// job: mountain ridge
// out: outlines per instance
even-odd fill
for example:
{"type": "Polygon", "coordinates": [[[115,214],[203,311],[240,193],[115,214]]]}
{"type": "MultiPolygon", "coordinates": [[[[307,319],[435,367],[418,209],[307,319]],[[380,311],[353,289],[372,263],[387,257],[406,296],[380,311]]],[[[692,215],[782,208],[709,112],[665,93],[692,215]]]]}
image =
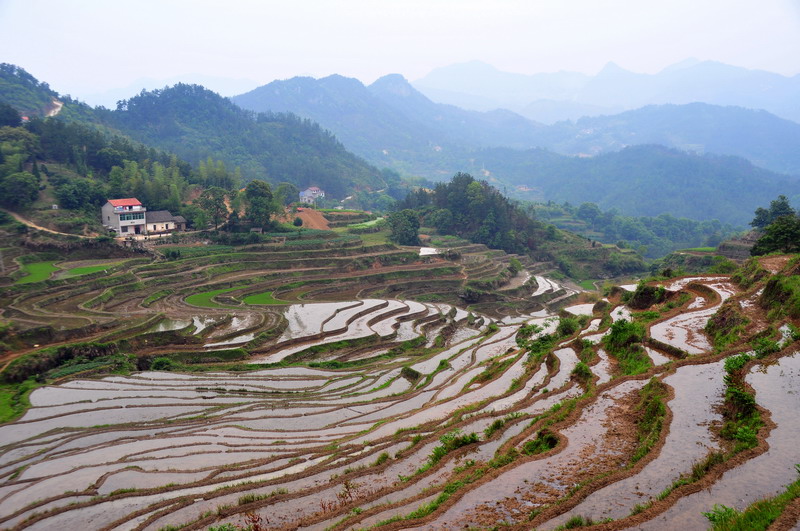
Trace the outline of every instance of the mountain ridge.
{"type": "MultiPolygon", "coordinates": [[[[417,89],[431,97],[445,97],[449,94],[462,93],[477,100],[490,101],[492,105],[520,112],[539,100],[550,100],[575,104],[628,110],[650,104],[689,103],[696,101],[720,105],[734,105],[765,110],[789,120],[800,122],[800,75],[785,76],[762,70],[754,70],[712,61],[687,60],[669,66],[654,74],[635,73],[610,63],[593,76],[584,74],[561,72],[526,75],[503,72],[484,63],[468,62],[438,68],[412,83],[417,89]]],[[[528,118],[542,120],[535,112],[535,107],[524,113],[528,118]]],[[[569,117],[569,110],[565,108],[563,118],[569,117]]],[[[467,97],[461,97],[461,103],[471,100],[467,97]]]]}

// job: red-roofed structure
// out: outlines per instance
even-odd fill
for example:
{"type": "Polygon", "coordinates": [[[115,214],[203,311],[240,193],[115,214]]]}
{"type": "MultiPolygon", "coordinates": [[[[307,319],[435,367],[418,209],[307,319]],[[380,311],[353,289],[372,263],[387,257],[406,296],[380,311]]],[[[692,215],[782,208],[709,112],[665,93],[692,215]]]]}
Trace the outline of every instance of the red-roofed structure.
{"type": "Polygon", "coordinates": [[[143,206],[142,204],[138,199],[134,198],[125,198],[123,199],[109,199],[108,201],[112,206],[117,207],[143,206]]]}
{"type": "Polygon", "coordinates": [[[158,234],[170,232],[177,230],[181,231],[186,230],[186,220],[181,216],[174,216],[167,210],[155,211],[148,211],[137,198],[122,198],[120,199],[109,199],[103,206],[101,210],[102,222],[104,226],[120,235],[141,234],[158,234]]]}
{"type": "Polygon", "coordinates": [[[124,198],[120,199],[109,199],[103,206],[101,210],[102,221],[103,225],[119,234],[141,234],[146,233],[145,220],[145,215],[146,209],[138,199],[134,198],[124,198]]]}

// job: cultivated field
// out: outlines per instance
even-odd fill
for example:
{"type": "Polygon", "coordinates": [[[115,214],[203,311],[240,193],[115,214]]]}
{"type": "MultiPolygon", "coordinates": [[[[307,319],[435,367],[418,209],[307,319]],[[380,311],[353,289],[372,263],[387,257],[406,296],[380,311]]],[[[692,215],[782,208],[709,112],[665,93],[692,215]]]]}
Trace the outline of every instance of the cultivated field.
{"type": "MultiPolygon", "coordinates": [[[[763,286],[771,273],[754,264],[743,278],[716,276],[664,280],[661,289],[611,290],[605,297],[580,295],[542,274],[549,266],[518,257],[524,271],[513,271],[509,255],[460,241],[441,255],[420,256],[417,249],[365,244],[360,238],[328,237],[243,246],[159,246],[159,253],[174,259],[153,261],[151,256],[114,257],[102,263],[68,263],[47,279],[4,287],[4,315],[20,325],[17,347],[3,358],[5,385],[30,385],[30,408],[17,420],[0,426],[0,527],[23,529],[239,529],[491,528],[502,523],[523,528],[551,529],[595,522],[603,528],[696,529],[709,525],[703,514],[719,503],[741,509],[796,480],[800,364],[796,330],[787,318],[770,315],[763,286]]],[[[783,260],[773,272],[797,266],[783,260]]]]}

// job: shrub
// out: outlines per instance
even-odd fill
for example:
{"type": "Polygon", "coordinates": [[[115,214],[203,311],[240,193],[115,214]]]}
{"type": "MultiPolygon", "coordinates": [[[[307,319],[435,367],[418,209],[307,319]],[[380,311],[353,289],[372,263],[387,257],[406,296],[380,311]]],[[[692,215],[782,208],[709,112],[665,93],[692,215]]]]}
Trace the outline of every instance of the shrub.
{"type": "Polygon", "coordinates": [[[592,376],[592,372],[588,365],[581,361],[576,364],[571,373],[571,375],[575,377],[580,380],[585,381],[589,380],[592,376]]]}
{"type": "Polygon", "coordinates": [[[154,359],[150,365],[150,369],[156,371],[169,371],[177,369],[177,365],[172,359],[165,357],[159,357],[154,359]]]}
{"type": "Polygon", "coordinates": [[[568,317],[561,317],[557,329],[557,333],[562,336],[566,337],[571,335],[578,331],[580,326],[579,322],[576,318],[568,317]]]}
{"type": "Polygon", "coordinates": [[[528,455],[534,455],[542,453],[554,448],[558,445],[559,440],[558,437],[547,429],[542,429],[537,434],[535,439],[528,441],[523,444],[523,452],[528,455]]]}

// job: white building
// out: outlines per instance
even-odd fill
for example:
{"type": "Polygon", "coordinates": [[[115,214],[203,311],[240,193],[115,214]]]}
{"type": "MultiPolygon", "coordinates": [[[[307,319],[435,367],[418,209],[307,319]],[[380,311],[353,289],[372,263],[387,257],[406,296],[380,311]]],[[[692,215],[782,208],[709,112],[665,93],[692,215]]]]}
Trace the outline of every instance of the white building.
{"type": "Polygon", "coordinates": [[[303,191],[300,192],[299,195],[300,202],[304,203],[315,204],[317,198],[325,198],[325,192],[316,186],[312,186],[303,191]]]}
{"type": "Polygon", "coordinates": [[[107,229],[115,231],[118,235],[143,234],[155,234],[186,230],[186,219],[181,216],[173,216],[168,210],[148,211],[137,198],[127,198],[123,199],[111,199],[101,208],[102,222],[107,229]]]}
{"type": "Polygon", "coordinates": [[[137,198],[126,198],[122,199],[110,199],[101,207],[102,223],[105,227],[122,235],[135,234],[142,234],[146,233],[145,218],[146,209],[137,198]]]}

